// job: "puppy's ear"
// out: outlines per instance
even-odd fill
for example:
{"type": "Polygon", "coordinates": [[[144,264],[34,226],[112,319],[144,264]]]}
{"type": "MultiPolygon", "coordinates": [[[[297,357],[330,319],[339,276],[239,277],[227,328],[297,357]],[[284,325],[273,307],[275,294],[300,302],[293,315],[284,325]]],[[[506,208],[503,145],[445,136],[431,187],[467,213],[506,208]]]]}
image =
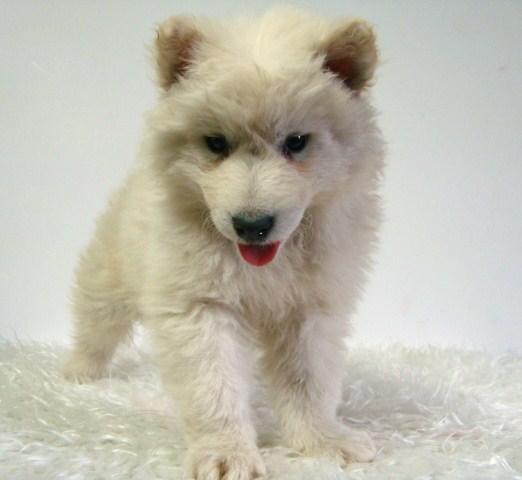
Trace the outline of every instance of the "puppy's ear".
{"type": "Polygon", "coordinates": [[[377,64],[378,55],[375,36],[370,25],[361,20],[353,20],[340,24],[326,39],[322,45],[322,52],[325,56],[324,67],[341,78],[347,87],[353,90],[360,90],[367,86],[372,77],[377,64]]]}
{"type": "Polygon", "coordinates": [[[155,56],[157,68],[158,83],[165,91],[182,76],[190,66],[192,59],[194,49],[201,40],[202,36],[193,19],[186,16],[174,16],[162,23],[157,30],[155,44],[155,56]]]}

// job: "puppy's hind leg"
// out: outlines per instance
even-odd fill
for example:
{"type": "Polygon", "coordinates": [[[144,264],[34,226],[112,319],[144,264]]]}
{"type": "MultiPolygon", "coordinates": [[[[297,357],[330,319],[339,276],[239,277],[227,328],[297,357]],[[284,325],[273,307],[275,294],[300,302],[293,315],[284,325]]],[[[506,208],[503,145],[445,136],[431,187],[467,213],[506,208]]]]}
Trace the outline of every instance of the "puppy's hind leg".
{"type": "Polygon", "coordinates": [[[136,317],[136,312],[122,286],[114,259],[104,245],[100,245],[95,239],[81,260],[76,273],[76,283],[72,295],[74,320],[73,327],[73,348],[62,370],[66,378],[79,382],[83,382],[102,377],[119,343],[130,335],[133,321],[136,317]]]}
{"type": "Polygon", "coordinates": [[[114,303],[107,299],[84,299],[81,306],[76,306],[76,318],[73,335],[73,348],[64,366],[63,372],[66,378],[82,383],[90,380],[94,380],[103,376],[110,361],[119,343],[124,339],[130,337],[132,322],[130,318],[131,311],[123,305],[114,303]]]}

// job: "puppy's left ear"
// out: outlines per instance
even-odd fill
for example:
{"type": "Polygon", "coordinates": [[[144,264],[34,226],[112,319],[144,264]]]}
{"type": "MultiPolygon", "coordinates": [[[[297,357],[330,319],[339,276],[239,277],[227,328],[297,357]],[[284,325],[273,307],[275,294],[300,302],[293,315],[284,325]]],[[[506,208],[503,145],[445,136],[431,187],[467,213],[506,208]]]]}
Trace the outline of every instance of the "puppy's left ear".
{"type": "Polygon", "coordinates": [[[189,68],[192,62],[194,50],[203,37],[196,25],[195,21],[192,17],[186,16],[174,16],[162,23],[157,30],[156,34],[155,49],[155,57],[157,68],[158,83],[164,90],[168,90],[172,84],[176,83],[180,77],[184,75],[189,68]]]}
{"type": "Polygon", "coordinates": [[[375,35],[370,25],[362,20],[352,20],[341,24],[326,38],[321,47],[321,51],[325,56],[324,67],[339,77],[347,87],[353,90],[360,90],[369,85],[377,64],[378,54],[375,35]]]}

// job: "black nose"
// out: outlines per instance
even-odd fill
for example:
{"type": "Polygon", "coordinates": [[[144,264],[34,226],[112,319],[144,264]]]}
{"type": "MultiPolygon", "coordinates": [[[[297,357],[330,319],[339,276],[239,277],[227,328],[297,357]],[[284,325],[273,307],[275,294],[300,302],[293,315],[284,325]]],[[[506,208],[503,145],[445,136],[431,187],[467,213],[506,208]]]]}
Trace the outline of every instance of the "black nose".
{"type": "Polygon", "coordinates": [[[238,236],[242,239],[249,242],[261,242],[265,240],[274,224],[274,216],[268,215],[258,216],[238,215],[232,217],[233,226],[238,236]]]}

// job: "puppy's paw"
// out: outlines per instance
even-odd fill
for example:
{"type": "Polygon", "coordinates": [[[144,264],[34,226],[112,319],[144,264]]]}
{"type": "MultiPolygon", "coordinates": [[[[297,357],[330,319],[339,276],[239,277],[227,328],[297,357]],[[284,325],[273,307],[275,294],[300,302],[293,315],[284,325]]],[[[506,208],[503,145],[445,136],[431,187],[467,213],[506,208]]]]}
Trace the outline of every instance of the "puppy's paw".
{"type": "Polygon", "coordinates": [[[260,477],[266,474],[266,470],[262,459],[257,449],[253,448],[238,447],[236,448],[220,448],[218,447],[206,449],[200,448],[193,448],[189,450],[186,467],[191,479],[200,480],[249,480],[260,477]]]}
{"type": "Polygon", "coordinates": [[[340,454],[342,460],[340,463],[344,465],[348,463],[359,462],[371,462],[376,457],[377,451],[373,441],[366,432],[348,429],[346,427],[344,434],[334,441],[332,446],[337,452],[337,457],[340,454]]]}
{"type": "Polygon", "coordinates": [[[62,368],[62,373],[67,380],[78,383],[88,383],[104,376],[105,372],[105,362],[100,362],[79,354],[77,353],[73,353],[65,361],[62,368]]]}
{"type": "Polygon", "coordinates": [[[376,456],[377,451],[374,443],[367,433],[350,429],[343,426],[332,435],[326,435],[320,438],[317,437],[302,449],[303,453],[309,456],[329,458],[342,466],[344,466],[350,463],[371,462],[376,456]]]}

